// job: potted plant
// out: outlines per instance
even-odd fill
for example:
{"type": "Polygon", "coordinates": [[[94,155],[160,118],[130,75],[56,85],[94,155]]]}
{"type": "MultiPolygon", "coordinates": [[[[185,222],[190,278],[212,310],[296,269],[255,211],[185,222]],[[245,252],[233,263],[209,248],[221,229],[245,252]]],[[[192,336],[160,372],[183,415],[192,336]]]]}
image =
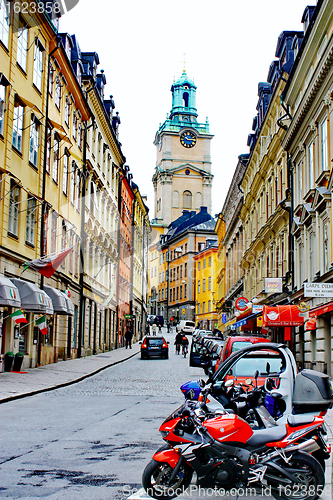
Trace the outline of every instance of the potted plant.
{"type": "Polygon", "coordinates": [[[12,364],[14,359],[14,353],[10,351],[9,350],[6,354],[5,352],[4,361],[4,371],[9,372],[11,371],[12,364]]]}

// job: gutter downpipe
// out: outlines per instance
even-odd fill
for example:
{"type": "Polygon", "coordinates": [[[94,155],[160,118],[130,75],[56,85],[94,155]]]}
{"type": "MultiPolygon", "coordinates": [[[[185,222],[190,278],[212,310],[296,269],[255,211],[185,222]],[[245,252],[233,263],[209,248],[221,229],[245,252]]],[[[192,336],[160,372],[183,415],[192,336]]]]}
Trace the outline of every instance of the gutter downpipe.
{"type": "MultiPolygon", "coordinates": [[[[47,126],[49,107],[49,94],[48,87],[49,89],[50,69],[50,61],[51,57],[59,48],[59,40],[57,36],[57,46],[49,53],[48,58],[48,69],[46,87],[46,98],[45,121],[44,147],[43,169],[42,184],[42,208],[41,225],[40,248],[40,257],[42,258],[44,255],[45,224],[45,216],[47,212],[47,208],[48,204],[45,199],[46,189],[46,176],[47,154],[47,138],[48,126],[47,126]]],[[[41,362],[41,355],[42,335],[40,329],[38,335],[37,358],[37,366],[39,366],[41,362]]],[[[40,282],[40,289],[43,290],[44,284],[44,277],[45,276],[41,275],[40,282]]]]}
{"type": "MultiPolygon", "coordinates": [[[[79,282],[80,292],[80,300],[79,323],[79,328],[77,358],[81,357],[82,353],[82,343],[84,339],[84,312],[85,314],[84,305],[84,266],[85,230],[85,207],[87,170],[86,163],[87,141],[87,132],[90,127],[93,126],[94,120],[93,118],[93,123],[88,127],[86,121],[84,124],[83,153],[82,162],[83,160],[82,175],[81,202],[81,226],[80,231],[81,235],[80,250],[80,278],[79,282]]],[[[86,91],[86,99],[88,104],[88,93],[94,89],[96,85],[96,82],[94,86],[86,91]]]]}

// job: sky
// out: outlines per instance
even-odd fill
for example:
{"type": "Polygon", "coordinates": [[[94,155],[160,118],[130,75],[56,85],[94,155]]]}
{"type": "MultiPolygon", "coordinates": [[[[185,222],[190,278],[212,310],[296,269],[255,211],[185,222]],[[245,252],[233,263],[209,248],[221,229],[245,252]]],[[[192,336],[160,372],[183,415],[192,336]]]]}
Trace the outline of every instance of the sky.
{"type": "Polygon", "coordinates": [[[213,181],[212,200],[212,216],[221,211],[240,154],[248,153],[247,136],[251,133],[252,121],[256,113],[258,82],[266,82],[270,64],[274,60],[278,37],[285,30],[302,30],[301,18],[306,5],[315,5],[316,1],[296,0],[200,0],[163,2],[159,0],[94,0],[80,0],[76,7],[61,18],[60,31],[76,34],[81,50],[98,52],[100,61],[99,70],[103,69],[107,80],[105,98],[112,94],[121,119],[119,138],[126,161],[142,195],[148,195],[149,217],[154,219],[154,195],[152,179],[156,163],[156,149],[153,143],[156,131],[171,109],[171,87],[174,78],[180,78],[185,64],[188,76],[193,79],[197,87],[197,100],[198,122],[204,122],[208,116],[211,132],[214,136],[211,149],[213,181]]]}

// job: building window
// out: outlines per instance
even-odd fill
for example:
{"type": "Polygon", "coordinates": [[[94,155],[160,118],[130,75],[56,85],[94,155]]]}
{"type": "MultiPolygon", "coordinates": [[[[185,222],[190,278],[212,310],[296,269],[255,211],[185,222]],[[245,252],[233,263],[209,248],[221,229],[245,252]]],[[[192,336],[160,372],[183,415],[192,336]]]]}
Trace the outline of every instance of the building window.
{"type": "Polygon", "coordinates": [[[30,135],[29,156],[29,162],[33,164],[35,166],[37,166],[38,162],[39,139],[40,125],[39,121],[35,118],[37,117],[32,116],[31,124],[30,129],[30,135]]]}
{"type": "Polygon", "coordinates": [[[46,171],[49,175],[50,174],[50,170],[51,154],[51,128],[49,127],[47,127],[47,136],[46,155],[46,171]]]}
{"type": "Polygon", "coordinates": [[[314,233],[311,232],[310,235],[309,239],[309,243],[310,263],[310,280],[312,281],[313,277],[314,279],[315,271],[315,258],[314,254],[315,250],[315,244],[314,233]]]}
{"type": "Polygon", "coordinates": [[[20,191],[19,187],[16,185],[14,181],[11,181],[11,185],[9,201],[8,227],[8,232],[18,237],[19,208],[20,191]]]}
{"type": "Polygon", "coordinates": [[[37,39],[35,46],[34,61],[33,82],[36,87],[40,92],[41,90],[42,79],[43,69],[43,55],[44,49],[37,39]]]}
{"type": "Polygon", "coordinates": [[[32,244],[30,245],[34,245],[35,241],[35,227],[36,219],[35,215],[36,207],[36,199],[32,197],[29,197],[27,201],[26,227],[26,242],[32,244]]]}
{"type": "Polygon", "coordinates": [[[172,207],[175,208],[179,208],[179,193],[176,189],[172,194],[172,207]]]}
{"type": "Polygon", "coordinates": [[[187,284],[185,284],[184,287],[184,299],[188,298],[187,297],[187,284]]]}
{"type": "Polygon", "coordinates": [[[177,285],[176,296],[177,302],[179,299],[179,288],[177,285]]]}
{"type": "Polygon", "coordinates": [[[207,291],[206,290],[206,279],[203,279],[203,292],[207,291]]]}
{"type": "Polygon", "coordinates": [[[191,209],[192,207],[192,193],[189,191],[187,190],[183,192],[183,208],[186,209],[191,209]]]}
{"type": "Polygon", "coordinates": [[[204,259],[203,262],[203,268],[206,268],[206,259],[204,259]]]}
{"type": "Polygon", "coordinates": [[[48,91],[51,96],[52,96],[53,92],[54,74],[55,71],[51,63],[50,62],[49,70],[49,74],[48,91]]]}
{"type": "Polygon", "coordinates": [[[76,113],[73,113],[73,124],[72,135],[75,141],[77,140],[77,133],[78,121],[76,113]]]}
{"type": "Polygon", "coordinates": [[[8,10],[10,5],[10,3],[5,0],[0,0],[0,39],[3,44],[7,47],[8,47],[9,35],[9,19],[10,19],[9,15],[10,15],[8,10]]]}
{"type": "Polygon", "coordinates": [[[200,279],[198,282],[198,295],[200,292],[200,286],[201,288],[200,279]]]}
{"type": "Polygon", "coordinates": [[[63,166],[63,192],[67,197],[68,191],[68,177],[69,159],[69,155],[65,151],[63,166]]]}
{"type": "Polygon", "coordinates": [[[181,301],[183,297],[182,296],[183,289],[182,291],[182,284],[180,287],[180,299],[181,301]]]}
{"type": "Polygon", "coordinates": [[[211,290],[211,276],[209,276],[208,281],[208,290],[211,290]]]}
{"type": "Polygon", "coordinates": [[[161,282],[161,273],[159,273],[159,285],[161,282]]]}
{"type": "Polygon", "coordinates": [[[22,150],[23,125],[23,120],[24,108],[18,100],[16,98],[15,103],[14,111],[13,126],[13,133],[12,144],[17,150],[21,152],[22,150]]]}
{"type": "Polygon", "coordinates": [[[202,313],[204,314],[206,311],[205,302],[203,302],[202,305],[202,313]]]}
{"type": "Polygon", "coordinates": [[[208,312],[211,312],[211,302],[209,299],[208,304],[208,312]]]}
{"type": "Polygon", "coordinates": [[[74,205],[75,199],[75,185],[76,169],[76,165],[74,161],[72,163],[72,169],[70,173],[70,200],[72,204],[73,205],[74,205]]]}
{"type": "Polygon", "coordinates": [[[70,113],[70,100],[68,96],[67,95],[65,102],[65,122],[68,127],[69,127],[70,113]]]}
{"type": "Polygon", "coordinates": [[[324,229],[323,233],[324,239],[324,244],[323,249],[324,255],[323,253],[324,261],[324,271],[325,273],[328,269],[329,260],[328,257],[328,228],[327,224],[324,224],[324,229]]]}
{"type": "Polygon", "coordinates": [[[198,271],[202,270],[201,269],[201,261],[198,261],[198,271]]]}
{"type": "Polygon", "coordinates": [[[81,151],[82,147],[82,141],[83,137],[82,130],[82,125],[80,122],[78,125],[78,146],[81,151]]]}
{"type": "Polygon", "coordinates": [[[58,76],[56,77],[55,94],[55,104],[60,111],[61,101],[61,84],[60,77],[58,76]]]}
{"type": "Polygon", "coordinates": [[[81,192],[81,174],[79,169],[77,167],[76,172],[76,186],[77,190],[76,197],[76,208],[78,212],[80,212],[80,208],[81,192]]]}
{"type": "Polygon", "coordinates": [[[309,180],[309,189],[312,189],[313,185],[313,167],[314,169],[313,160],[313,151],[314,145],[312,142],[308,147],[308,162],[309,180]]]}
{"type": "Polygon", "coordinates": [[[3,135],[4,127],[4,116],[5,108],[6,90],[6,86],[0,84],[0,135],[3,135]]]}
{"type": "Polygon", "coordinates": [[[200,314],[200,303],[198,303],[197,306],[197,314],[200,314]]]}
{"type": "Polygon", "coordinates": [[[185,250],[185,255],[187,252],[187,243],[185,243],[185,248],[184,246],[185,250]]]}
{"type": "Polygon", "coordinates": [[[17,51],[17,62],[24,71],[26,71],[27,52],[28,48],[28,29],[24,24],[23,26],[23,22],[20,22],[21,25],[18,32],[17,51]]]}
{"type": "Polygon", "coordinates": [[[180,279],[184,278],[183,277],[183,265],[180,265],[180,279]]]}
{"type": "MultiPolygon", "coordinates": [[[[67,230],[66,226],[65,221],[62,221],[62,228],[61,245],[61,250],[63,250],[66,248],[67,240],[67,230]]],[[[65,268],[65,264],[66,260],[64,259],[61,264],[61,267],[64,268],[65,268]]]]}
{"type": "Polygon", "coordinates": [[[53,155],[53,164],[52,177],[55,182],[58,183],[58,179],[59,161],[59,153],[60,143],[59,139],[55,136],[54,138],[53,155]]]}
{"type": "Polygon", "coordinates": [[[321,153],[322,159],[321,157],[322,163],[322,171],[326,171],[329,170],[328,163],[328,151],[327,130],[327,119],[326,119],[322,122],[321,127],[321,153]]]}
{"type": "Polygon", "coordinates": [[[51,223],[51,238],[50,251],[51,253],[55,253],[56,251],[56,247],[57,227],[57,214],[54,212],[52,212],[51,223]]]}
{"type": "Polygon", "coordinates": [[[175,301],[175,288],[173,288],[173,301],[175,301]]]}

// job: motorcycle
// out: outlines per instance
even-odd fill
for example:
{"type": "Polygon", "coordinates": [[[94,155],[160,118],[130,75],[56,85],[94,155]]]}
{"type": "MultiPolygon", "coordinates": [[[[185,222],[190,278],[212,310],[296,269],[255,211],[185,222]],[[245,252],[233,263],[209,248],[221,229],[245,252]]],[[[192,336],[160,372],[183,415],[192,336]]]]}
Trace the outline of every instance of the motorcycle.
{"type": "Polygon", "coordinates": [[[197,486],[208,488],[222,488],[226,491],[236,488],[261,488],[263,484],[267,485],[275,499],[288,500],[296,498],[300,500],[315,500],[322,492],[325,480],[323,470],[319,462],[308,453],[318,446],[316,440],[320,439],[314,432],[323,425],[323,417],[290,416],[286,424],[264,429],[254,430],[244,419],[233,413],[224,412],[207,419],[207,411],[203,411],[204,403],[200,405],[186,401],[163,422],[159,430],[168,445],[158,450],[143,472],[142,482],[147,494],[157,499],[168,500],[182,494],[189,487],[194,471],[197,476],[197,486]],[[305,441],[299,442],[300,437],[305,441]]]}

